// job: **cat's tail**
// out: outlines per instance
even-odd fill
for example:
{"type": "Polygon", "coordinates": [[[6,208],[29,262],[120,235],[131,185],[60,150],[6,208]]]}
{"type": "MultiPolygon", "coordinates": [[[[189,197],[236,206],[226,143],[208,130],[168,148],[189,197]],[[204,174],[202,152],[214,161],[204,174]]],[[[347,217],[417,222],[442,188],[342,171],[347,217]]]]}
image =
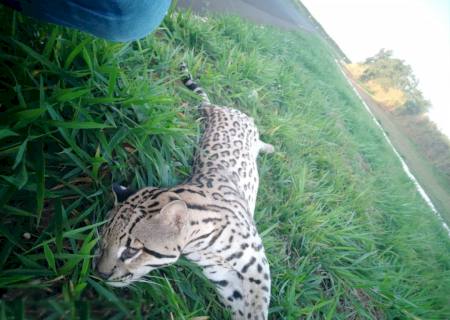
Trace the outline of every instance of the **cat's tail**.
{"type": "Polygon", "coordinates": [[[186,64],[184,62],[180,64],[180,71],[182,75],[181,79],[186,87],[195,93],[202,97],[203,102],[210,103],[209,97],[202,87],[197,84],[194,80],[191,74],[190,74],[186,64]]]}

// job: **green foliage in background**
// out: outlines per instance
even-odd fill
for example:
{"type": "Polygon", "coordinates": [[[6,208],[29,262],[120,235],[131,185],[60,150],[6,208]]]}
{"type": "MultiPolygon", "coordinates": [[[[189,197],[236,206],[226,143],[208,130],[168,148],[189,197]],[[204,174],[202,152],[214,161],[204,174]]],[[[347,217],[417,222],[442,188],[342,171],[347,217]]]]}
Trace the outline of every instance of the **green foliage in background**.
{"type": "Polygon", "coordinates": [[[156,33],[141,40],[126,44],[114,44],[71,30],[36,22],[0,7],[0,112],[0,242],[0,314],[2,318],[77,319],[187,319],[207,315],[214,319],[224,319],[228,316],[218,302],[213,286],[202,277],[200,270],[184,260],[173,266],[151,273],[151,280],[125,289],[111,289],[92,274],[91,265],[97,234],[112,203],[110,188],[112,181],[134,186],[171,186],[189,177],[192,156],[200,133],[195,110],[198,98],[180,85],[177,68],[184,60],[215,103],[236,107],[255,117],[264,140],[276,146],[277,153],[260,158],[261,184],[256,213],[256,221],[267,251],[272,273],[273,287],[270,314],[271,319],[401,319],[406,318],[441,319],[450,317],[450,240],[403,172],[400,165],[338,70],[326,45],[314,36],[255,26],[232,17],[202,19],[189,15],[170,14],[156,33]]]}
{"type": "Polygon", "coordinates": [[[401,90],[405,96],[405,100],[404,104],[398,107],[402,112],[410,114],[418,114],[425,113],[431,106],[430,102],[424,98],[423,94],[418,87],[419,82],[415,76],[410,65],[406,64],[403,60],[393,57],[393,51],[382,49],[372,57],[367,58],[363,64],[366,68],[360,79],[361,81],[365,82],[373,80],[380,84],[385,90],[392,88],[401,90]]]}

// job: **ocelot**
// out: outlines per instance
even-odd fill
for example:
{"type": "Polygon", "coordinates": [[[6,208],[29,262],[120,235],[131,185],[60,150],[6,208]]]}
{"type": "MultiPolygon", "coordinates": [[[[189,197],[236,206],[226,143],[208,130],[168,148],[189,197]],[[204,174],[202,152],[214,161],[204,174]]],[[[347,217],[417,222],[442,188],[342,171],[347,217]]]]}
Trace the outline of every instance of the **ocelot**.
{"type": "Polygon", "coordinates": [[[112,286],[122,287],[139,280],[152,270],[172,264],[182,255],[200,266],[205,276],[214,283],[224,305],[231,310],[233,319],[267,319],[271,285],[269,266],[261,239],[256,228],[253,218],[259,181],[256,160],[259,152],[273,153],[274,147],[261,141],[253,119],[238,110],[211,104],[205,91],[195,83],[186,67],[183,63],[180,68],[185,86],[204,98],[199,108],[203,120],[204,132],[194,161],[193,174],[185,183],[169,188],[148,187],[135,192],[120,186],[113,187],[118,200],[109,215],[108,222],[103,229],[95,265],[97,273],[112,286]]]}

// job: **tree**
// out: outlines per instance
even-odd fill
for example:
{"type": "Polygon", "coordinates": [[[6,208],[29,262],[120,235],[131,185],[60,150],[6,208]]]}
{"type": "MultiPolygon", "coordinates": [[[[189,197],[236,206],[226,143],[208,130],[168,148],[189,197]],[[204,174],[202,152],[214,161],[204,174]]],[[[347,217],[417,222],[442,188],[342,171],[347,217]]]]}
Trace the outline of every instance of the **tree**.
{"type": "Polygon", "coordinates": [[[417,114],[426,112],[430,106],[430,102],[424,98],[422,93],[418,88],[419,82],[413,73],[412,68],[401,59],[394,58],[392,50],[387,50],[383,48],[376,54],[372,57],[367,58],[363,64],[366,68],[360,79],[364,82],[373,80],[380,84],[385,90],[392,88],[400,89],[404,92],[406,99],[404,104],[398,107],[403,111],[412,114],[417,114]]]}

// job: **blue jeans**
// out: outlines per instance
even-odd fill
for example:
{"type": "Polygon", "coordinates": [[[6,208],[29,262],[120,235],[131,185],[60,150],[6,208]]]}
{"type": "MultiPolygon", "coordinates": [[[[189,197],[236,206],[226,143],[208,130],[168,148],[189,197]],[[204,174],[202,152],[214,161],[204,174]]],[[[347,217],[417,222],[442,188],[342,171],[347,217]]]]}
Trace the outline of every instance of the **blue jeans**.
{"type": "Polygon", "coordinates": [[[99,37],[114,41],[128,41],[138,39],[143,37],[155,29],[161,22],[166,14],[172,0],[0,0],[0,2],[12,7],[17,10],[29,16],[49,22],[86,31],[99,37]]]}

